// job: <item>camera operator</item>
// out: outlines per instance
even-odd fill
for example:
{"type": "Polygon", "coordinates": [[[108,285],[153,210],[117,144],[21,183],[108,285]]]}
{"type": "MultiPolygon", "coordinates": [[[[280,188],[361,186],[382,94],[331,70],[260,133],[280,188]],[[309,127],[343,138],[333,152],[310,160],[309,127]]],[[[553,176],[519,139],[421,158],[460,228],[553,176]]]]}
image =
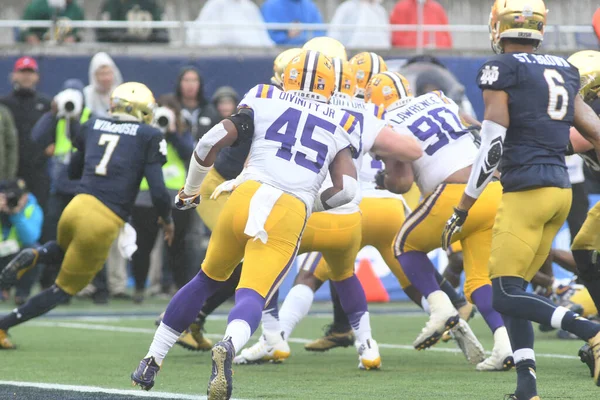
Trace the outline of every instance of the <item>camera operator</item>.
{"type": "MultiPolygon", "coordinates": [[[[0,270],[2,270],[21,249],[36,245],[40,238],[43,220],[43,212],[34,195],[28,192],[25,183],[22,179],[0,180],[0,232],[1,236],[0,247],[0,270]]],[[[29,295],[37,274],[37,269],[31,269],[21,278],[16,286],[15,301],[17,305],[23,304],[29,295]]]]}
{"type": "MultiPolygon", "coordinates": [[[[69,79],[63,83],[63,90],[54,97],[51,104],[51,110],[43,115],[32,129],[32,139],[49,159],[50,183],[51,181],[50,195],[46,207],[46,213],[42,231],[43,242],[56,239],[58,221],[64,209],[77,192],[78,181],[69,179],[68,170],[72,149],[71,139],[77,136],[81,127],[92,115],[91,110],[84,104],[83,83],[77,79],[69,79]]],[[[43,288],[51,286],[54,282],[59,269],[60,265],[46,265],[42,273],[41,282],[43,288]]],[[[96,302],[104,302],[108,295],[105,271],[101,271],[102,277],[93,281],[96,288],[94,299],[101,299],[96,302]]]]}
{"type": "MultiPolygon", "coordinates": [[[[185,124],[181,114],[181,109],[175,97],[170,95],[163,95],[156,102],[161,106],[154,111],[154,124],[164,133],[167,144],[167,161],[162,169],[166,187],[174,197],[185,182],[187,167],[187,161],[191,158],[194,148],[194,143],[191,133],[184,128],[185,124]]],[[[144,292],[150,264],[150,255],[159,231],[158,215],[151,202],[147,181],[144,179],[141,184],[139,193],[132,214],[132,224],[136,230],[138,250],[133,254],[132,263],[135,286],[134,302],[141,303],[144,297],[144,292]]],[[[192,264],[198,260],[191,261],[187,255],[185,241],[192,226],[196,211],[190,210],[181,211],[174,208],[172,215],[175,225],[175,235],[171,246],[166,246],[167,256],[167,264],[173,273],[174,284],[179,288],[186,284],[191,277],[192,264]]]]}

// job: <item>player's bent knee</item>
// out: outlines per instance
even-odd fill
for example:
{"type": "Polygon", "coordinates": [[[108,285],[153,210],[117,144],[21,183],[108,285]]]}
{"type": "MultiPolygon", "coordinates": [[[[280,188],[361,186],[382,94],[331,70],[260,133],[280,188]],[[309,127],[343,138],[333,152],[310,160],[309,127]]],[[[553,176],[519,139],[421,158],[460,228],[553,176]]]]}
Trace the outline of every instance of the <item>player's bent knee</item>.
{"type": "Polygon", "coordinates": [[[479,278],[471,279],[467,278],[464,285],[464,291],[465,297],[469,302],[473,303],[471,296],[478,289],[482,287],[487,285],[491,285],[491,281],[486,278],[479,278]]]}
{"type": "Polygon", "coordinates": [[[576,262],[577,268],[579,272],[579,277],[585,281],[589,282],[592,281],[600,281],[600,255],[598,252],[589,250],[573,250],[573,256],[576,262]]]}
{"type": "Polygon", "coordinates": [[[519,296],[523,294],[524,292],[523,286],[525,282],[522,278],[514,277],[500,277],[498,278],[492,279],[493,299],[492,305],[495,310],[502,314],[511,315],[520,305],[519,296]]]}
{"type": "Polygon", "coordinates": [[[321,287],[324,282],[308,271],[300,270],[297,275],[295,279],[294,285],[298,285],[301,284],[309,287],[315,292],[321,287]]]}

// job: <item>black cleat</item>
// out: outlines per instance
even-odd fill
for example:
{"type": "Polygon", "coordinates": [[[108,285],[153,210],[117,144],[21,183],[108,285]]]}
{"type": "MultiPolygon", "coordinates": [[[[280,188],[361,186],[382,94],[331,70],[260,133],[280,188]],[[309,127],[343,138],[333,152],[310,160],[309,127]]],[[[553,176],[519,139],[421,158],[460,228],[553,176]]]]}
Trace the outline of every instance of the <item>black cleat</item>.
{"type": "Polygon", "coordinates": [[[207,400],[228,400],[231,398],[232,390],[232,376],[233,378],[232,362],[235,356],[235,350],[230,338],[226,340],[223,340],[215,344],[212,349],[212,373],[208,384],[207,395],[207,400]]]}
{"type": "Polygon", "coordinates": [[[305,350],[309,351],[322,352],[338,347],[346,347],[353,346],[355,341],[355,337],[352,329],[339,331],[334,324],[332,324],[325,327],[325,335],[305,345],[305,350]]]}
{"type": "Polygon", "coordinates": [[[585,343],[579,350],[578,355],[582,363],[585,363],[588,367],[590,371],[590,375],[593,379],[594,375],[594,371],[595,367],[594,357],[592,349],[589,344],[585,343]]]}
{"type": "Polygon", "coordinates": [[[132,384],[135,386],[140,386],[141,389],[148,391],[153,387],[155,383],[155,379],[161,367],[160,367],[152,356],[143,359],[140,363],[137,369],[131,374],[132,384]]]}
{"type": "Polygon", "coordinates": [[[11,289],[16,283],[25,273],[36,265],[39,254],[37,250],[28,248],[23,250],[16,255],[0,273],[0,289],[11,289]]]}

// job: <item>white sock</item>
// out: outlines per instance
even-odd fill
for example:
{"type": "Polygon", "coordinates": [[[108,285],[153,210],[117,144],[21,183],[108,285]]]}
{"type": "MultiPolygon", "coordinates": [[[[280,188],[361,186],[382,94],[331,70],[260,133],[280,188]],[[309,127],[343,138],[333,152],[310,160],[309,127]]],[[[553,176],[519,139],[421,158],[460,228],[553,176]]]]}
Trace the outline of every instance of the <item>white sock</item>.
{"type": "Polygon", "coordinates": [[[423,308],[423,309],[426,313],[430,314],[430,309],[429,304],[426,298],[425,297],[421,297],[421,304],[423,308]]]}
{"type": "Polygon", "coordinates": [[[263,310],[262,315],[262,326],[264,331],[280,333],[282,330],[281,326],[280,321],[279,319],[274,317],[269,311],[270,310],[263,310]]]}
{"type": "Polygon", "coordinates": [[[181,333],[178,333],[168,326],[161,322],[155,333],[154,338],[149,349],[149,353],[145,356],[148,357],[153,356],[158,364],[161,365],[168,352],[175,343],[179,337],[181,333]]]}
{"type": "Polygon", "coordinates": [[[535,361],[535,354],[533,349],[525,348],[515,350],[513,356],[515,364],[522,361],[529,359],[535,361]]]}
{"type": "Polygon", "coordinates": [[[555,309],[555,310],[552,315],[551,320],[551,326],[556,329],[561,329],[562,327],[562,321],[564,317],[570,310],[564,307],[560,306],[555,309]]]}
{"type": "Polygon", "coordinates": [[[284,339],[287,340],[295,327],[308,313],[314,300],[314,293],[311,288],[306,285],[298,284],[293,287],[285,298],[280,310],[280,321],[281,327],[284,333],[284,339]]]}
{"type": "Polygon", "coordinates": [[[358,343],[365,343],[367,340],[372,339],[370,321],[369,312],[365,312],[361,317],[358,325],[358,329],[353,329],[358,343]]]}
{"type": "Polygon", "coordinates": [[[239,319],[235,319],[228,324],[226,330],[224,337],[225,340],[231,338],[236,353],[240,351],[246,344],[249,340],[252,334],[251,329],[248,323],[244,320],[239,319]]]}

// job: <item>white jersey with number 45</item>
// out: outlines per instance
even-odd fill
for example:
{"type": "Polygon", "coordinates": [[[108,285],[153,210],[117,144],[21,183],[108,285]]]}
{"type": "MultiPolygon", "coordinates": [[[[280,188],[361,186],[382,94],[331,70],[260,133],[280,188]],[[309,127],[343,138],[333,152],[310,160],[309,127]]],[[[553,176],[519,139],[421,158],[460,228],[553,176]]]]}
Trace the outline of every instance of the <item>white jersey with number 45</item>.
{"type": "Polygon", "coordinates": [[[360,148],[360,131],[356,129],[355,117],[338,108],[306,99],[292,93],[282,91],[271,85],[257,85],[246,94],[239,107],[252,109],[254,114],[254,135],[246,167],[243,174],[243,180],[254,180],[271,185],[298,198],[304,202],[310,212],[317,194],[328,173],[329,166],[338,152],[349,147],[356,149],[360,148]]]}
{"type": "Polygon", "coordinates": [[[400,108],[386,112],[385,120],[399,133],[413,135],[420,141],[423,151],[423,156],[412,163],[415,180],[422,194],[426,195],[430,193],[449,176],[459,170],[473,164],[477,154],[478,150],[473,141],[472,136],[460,120],[458,105],[438,90],[415,98],[404,106],[400,108]]]}

